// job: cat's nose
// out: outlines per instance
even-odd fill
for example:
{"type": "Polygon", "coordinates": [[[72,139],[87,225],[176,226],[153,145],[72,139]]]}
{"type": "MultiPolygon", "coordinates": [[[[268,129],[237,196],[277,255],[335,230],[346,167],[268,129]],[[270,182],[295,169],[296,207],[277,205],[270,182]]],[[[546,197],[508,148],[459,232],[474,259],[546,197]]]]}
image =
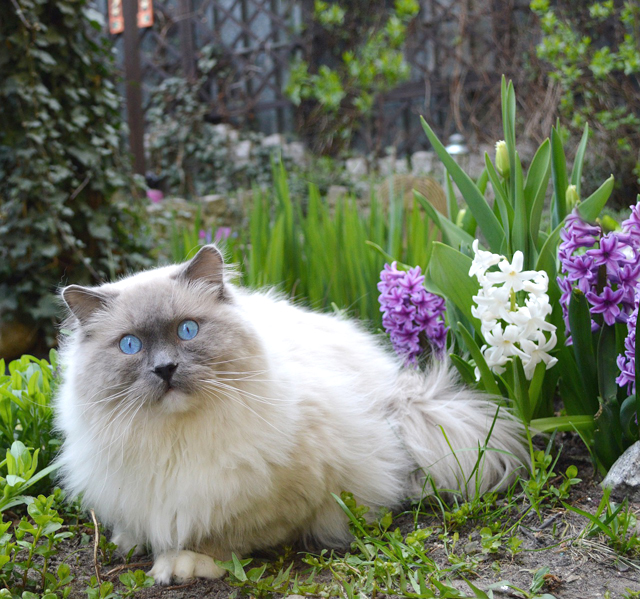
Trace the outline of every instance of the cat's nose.
{"type": "Polygon", "coordinates": [[[153,372],[166,382],[169,383],[179,364],[173,362],[160,365],[154,367],[153,372]]]}

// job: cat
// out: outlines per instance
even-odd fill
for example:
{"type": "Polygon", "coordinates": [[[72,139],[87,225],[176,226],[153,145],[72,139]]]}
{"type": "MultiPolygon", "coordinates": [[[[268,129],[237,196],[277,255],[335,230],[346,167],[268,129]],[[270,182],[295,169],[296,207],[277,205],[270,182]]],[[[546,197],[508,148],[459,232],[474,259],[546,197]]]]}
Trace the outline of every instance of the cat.
{"type": "Polygon", "coordinates": [[[225,572],[215,561],[302,538],[326,546],[345,546],[349,541],[348,520],[331,493],[352,492],[358,502],[374,508],[399,506],[409,497],[420,497],[430,485],[426,473],[441,488],[476,492],[503,486],[527,461],[520,425],[492,400],[458,384],[447,363],[434,361],[425,371],[406,369],[382,341],[351,320],[302,308],[270,291],[248,291],[234,284],[219,249],[208,244],[186,263],[158,268],[95,287],[68,286],[60,292],[69,312],[59,354],[63,375],[55,401],[56,423],[64,438],[59,458],[62,484],[113,531],[112,539],[124,553],[149,547],[155,558],[150,574],[160,584],[197,577],[216,578],[225,572]],[[476,471],[478,447],[488,446],[476,471]]]}

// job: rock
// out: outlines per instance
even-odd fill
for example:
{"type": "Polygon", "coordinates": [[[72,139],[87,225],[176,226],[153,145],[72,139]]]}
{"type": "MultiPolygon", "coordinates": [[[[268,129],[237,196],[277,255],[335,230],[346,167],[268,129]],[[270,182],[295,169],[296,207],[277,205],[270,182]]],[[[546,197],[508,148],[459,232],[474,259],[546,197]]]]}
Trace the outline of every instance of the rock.
{"type": "Polygon", "coordinates": [[[278,133],[274,133],[274,134],[267,136],[262,139],[261,144],[264,147],[283,147],[285,144],[285,139],[283,135],[278,133]]]}
{"type": "Polygon", "coordinates": [[[284,156],[292,160],[293,163],[298,166],[303,166],[307,163],[307,158],[306,149],[304,143],[300,142],[291,142],[283,146],[283,152],[284,156]]]}
{"type": "Polygon", "coordinates": [[[335,206],[338,200],[348,195],[349,191],[347,187],[338,185],[332,185],[328,188],[326,199],[327,203],[331,206],[335,206]]]}
{"type": "Polygon", "coordinates": [[[252,147],[252,142],[249,140],[242,140],[235,145],[233,149],[233,155],[236,161],[238,166],[243,166],[249,163],[251,155],[252,147]]]}
{"type": "Polygon", "coordinates": [[[407,174],[409,171],[409,167],[408,162],[406,157],[396,159],[395,164],[395,174],[407,174]]]}
{"type": "Polygon", "coordinates": [[[202,196],[200,199],[202,206],[203,212],[205,216],[222,216],[228,211],[228,205],[227,198],[220,194],[212,194],[210,195],[202,196]]]}
{"type": "Polygon", "coordinates": [[[411,154],[411,163],[412,169],[411,171],[414,176],[419,175],[431,174],[433,172],[434,168],[435,153],[427,151],[419,151],[411,154]]]}
{"type": "Polygon", "coordinates": [[[611,468],[602,483],[602,488],[611,488],[611,497],[619,501],[626,497],[631,501],[640,502],[640,440],[627,449],[618,459],[611,468]]]}
{"type": "Polygon", "coordinates": [[[351,176],[356,177],[362,177],[366,176],[368,171],[366,159],[363,157],[354,157],[346,160],[345,165],[346,170],[351,176]]]}
{"type": "Polygon", "coordinates": [[[395,155],[390,155],[385,157],[378,160],[378,167],[379,173],[383,176],[387,176],[391,175],[395,173],[396,163],[396,159],[395,155]]]}

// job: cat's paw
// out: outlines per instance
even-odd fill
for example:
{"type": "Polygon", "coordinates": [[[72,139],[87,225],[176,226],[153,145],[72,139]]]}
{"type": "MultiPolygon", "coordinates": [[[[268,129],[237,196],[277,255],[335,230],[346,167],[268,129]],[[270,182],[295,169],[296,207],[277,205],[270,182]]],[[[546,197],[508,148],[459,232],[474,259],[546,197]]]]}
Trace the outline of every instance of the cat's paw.
{"type": "Polygon", "coordinates": [[[117,554],[123,556],[128,556],[132,549],[133,549],[132,555],[141,555],[146,552],[144,543],[140,542],[127,532],[123,531],[114,531],[110,541],[116,545],[117,545],[117,554]]]}
{"type": "Polygon", "coordinates": [[[196,577],[213,579],[222,577],[225,573],[224,569],[216,565],[212,557],[191,551],[184,550],[182,551],[172,552],[159,555],[155,560],[153,567],[149,572],[149,576],[153,577],[157,584],[168,585],[174,577],[177,581],[184,581],[196,577]]]}

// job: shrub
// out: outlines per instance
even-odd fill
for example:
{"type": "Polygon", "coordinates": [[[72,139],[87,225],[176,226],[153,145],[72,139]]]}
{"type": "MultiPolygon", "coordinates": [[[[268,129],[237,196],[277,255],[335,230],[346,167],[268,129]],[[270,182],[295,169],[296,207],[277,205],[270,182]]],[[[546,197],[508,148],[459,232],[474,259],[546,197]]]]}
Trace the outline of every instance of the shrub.
{"type": "MultiPolygon", "coordinates": [[[[588,121],[594,131],[596,140],[602,147],[597,164],[591,165],[599,169],[599,176],[613,171],[625,190],[619,196],[634,195],[639,191],[638,178],[640,174],[640,102],[638,94],[640,67],[640,4],[631,1],[615,3],[611,0],[584,3],[558,2],[551,8],[549,0],[533,0],[530,7],[541,18],[542,38],[537,47],[537,55],[551,66],[550,78],[558,82],[561,90],[560,111],[574,131],[580,131],[588,121]]],[[[625,207],[629,203],[626,199],[617,203],[625,207]]]]}
{"type": "Polygon", "coordinates": [[[379,94],[389,91],[409,78],[410,68],[406,62],[402,48],[406,37],[408,23],[419,12],[418,0],[395,0],[394,9],[388,12],[379,10],[369,2],[350,3],[348,9],[339,4],[315,0],[313,17],[315,28],[322,30],[324,55],[319,66],[299,58],[292,66],[289,81],[285,91],[296,106],[305,103],[300,112],[303,128],[317,150],[334,154],[349,147],[354,132],[364,125],[364,134],[370,149],[375,145],[371,117],[375,101],[379,94]]]}
{"type": "Polygon", "coordinates": [[[52,293],[64,278],[79,283],[94,283],[129,268],[147,265],[146,255],[149,246],[142,232],[142,217],[136,197],[137,192],[127,159],[121,151],[121,120],[120,107],[114,84],[114,67],[110,45],[97,33],[102,27],[101,15],[89,7],[86,0],[21,0],[20,4],[7,2],[0,25],[0,69],[3,75],[0,85],[0,264],[0,320],[19,321],[46,331],[48,344],[53,340],[53,325],[57,307],[52,293]]]}

